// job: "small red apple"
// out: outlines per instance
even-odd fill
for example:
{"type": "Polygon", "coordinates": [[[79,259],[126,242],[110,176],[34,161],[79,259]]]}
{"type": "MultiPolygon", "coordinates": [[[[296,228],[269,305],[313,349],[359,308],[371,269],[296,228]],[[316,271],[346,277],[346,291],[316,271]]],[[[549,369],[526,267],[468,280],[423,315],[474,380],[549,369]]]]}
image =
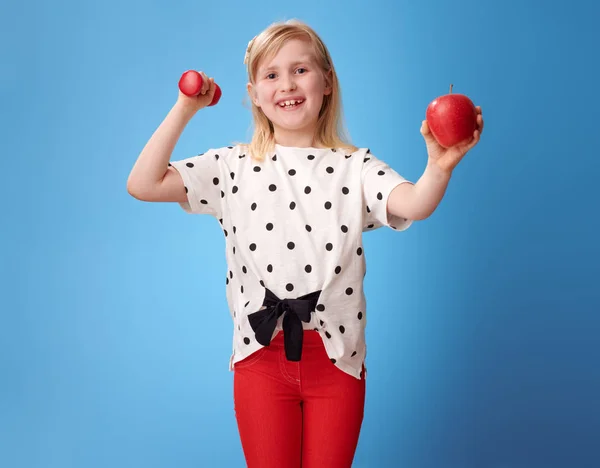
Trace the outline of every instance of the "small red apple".
{"type": "Polygon", "coordinates": [[[466,95],[460,94],[452,94],[452,85],[450,85],[450,90],[449,94],[441,96],[432,101],[427,108],[426,113],[426,120],[432,134],[441,146],[447,148],[451,147],[471,137],[477,128],[477,114],[476,109],[472,101],[466,95]]]}
{"type": "MultiPolygon", "coordinates": [[[[192,97],[198,95],[202,87],[203,81],[201,74],[194,70],[189,70],[183,73],[179,81],[179,88],[183,94],[192,97]]],[[[220,87],[215,82],[215,92],[212,100],[209,106],[213,106],[217,104],[222,95],[220,87]]]]}

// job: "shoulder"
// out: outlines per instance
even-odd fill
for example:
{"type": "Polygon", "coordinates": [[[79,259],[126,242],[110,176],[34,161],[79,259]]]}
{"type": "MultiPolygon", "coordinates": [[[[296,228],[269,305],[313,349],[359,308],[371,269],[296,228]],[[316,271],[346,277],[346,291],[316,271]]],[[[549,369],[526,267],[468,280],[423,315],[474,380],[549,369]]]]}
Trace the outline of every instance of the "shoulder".
{"type": "Polygon", "coordinates": [[[223,163],[226,165],[231,165],[235,161],[241,158],[244,158],[247,150],[246,146],[242,144],[234,144],[225,146],[211,147],[197,156],[207,157],[215,160],[219,164],[223,163]]]}

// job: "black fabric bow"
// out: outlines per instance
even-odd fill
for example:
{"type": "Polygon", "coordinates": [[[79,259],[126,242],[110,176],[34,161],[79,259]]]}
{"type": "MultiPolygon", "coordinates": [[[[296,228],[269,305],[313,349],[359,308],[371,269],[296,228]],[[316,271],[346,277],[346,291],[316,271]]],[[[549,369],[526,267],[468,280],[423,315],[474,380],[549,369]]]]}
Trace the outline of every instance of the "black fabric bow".
{"type": "Polygon", "coordinates": [[[316,291],[294,299],[280,299],[266,287],[265,298],[263,304],[266,308],[253,313],[248,316],[250,324],[255,333],[256,340],[265,347],[269,345],[280,316],[285,313],[283,320],[284,344],[287,360],[292,361],[300,361],[302,352],[303,334],[303,329],[301,321],[310,322],[310,314],[315,308],[321,291],[316,291]]]}

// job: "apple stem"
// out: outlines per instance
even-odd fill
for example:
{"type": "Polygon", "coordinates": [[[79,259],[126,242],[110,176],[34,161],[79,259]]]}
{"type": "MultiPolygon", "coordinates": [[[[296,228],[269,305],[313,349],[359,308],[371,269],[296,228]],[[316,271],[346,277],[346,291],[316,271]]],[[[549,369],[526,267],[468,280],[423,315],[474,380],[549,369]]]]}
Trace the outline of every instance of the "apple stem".
{"type": "Polygon", "coordinates": [[[452,92],[453,84],[450,85],[450,89],[449,93],[452,94],[452,92]]]}

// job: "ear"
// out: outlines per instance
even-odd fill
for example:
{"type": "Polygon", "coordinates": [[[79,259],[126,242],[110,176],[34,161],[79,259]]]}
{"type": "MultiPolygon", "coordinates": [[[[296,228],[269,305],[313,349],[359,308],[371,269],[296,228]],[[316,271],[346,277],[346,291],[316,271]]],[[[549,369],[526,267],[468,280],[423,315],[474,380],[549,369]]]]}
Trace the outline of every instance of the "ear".
{"type": "Polygon", "coordinates": [[[247,91],[250,98],[254,104],[258,107],[260,107],[259,100],[258,102],[257,94],[253,86],[249,81],[247,84],[247,91]]]}
{"type": "Polygon", "coordinates": [[[331,69],[324,75],[325,81],[325,86],[324,95],[330,95],[333,91],[332,87],[333,77],[333,73],[331,69]]]}

